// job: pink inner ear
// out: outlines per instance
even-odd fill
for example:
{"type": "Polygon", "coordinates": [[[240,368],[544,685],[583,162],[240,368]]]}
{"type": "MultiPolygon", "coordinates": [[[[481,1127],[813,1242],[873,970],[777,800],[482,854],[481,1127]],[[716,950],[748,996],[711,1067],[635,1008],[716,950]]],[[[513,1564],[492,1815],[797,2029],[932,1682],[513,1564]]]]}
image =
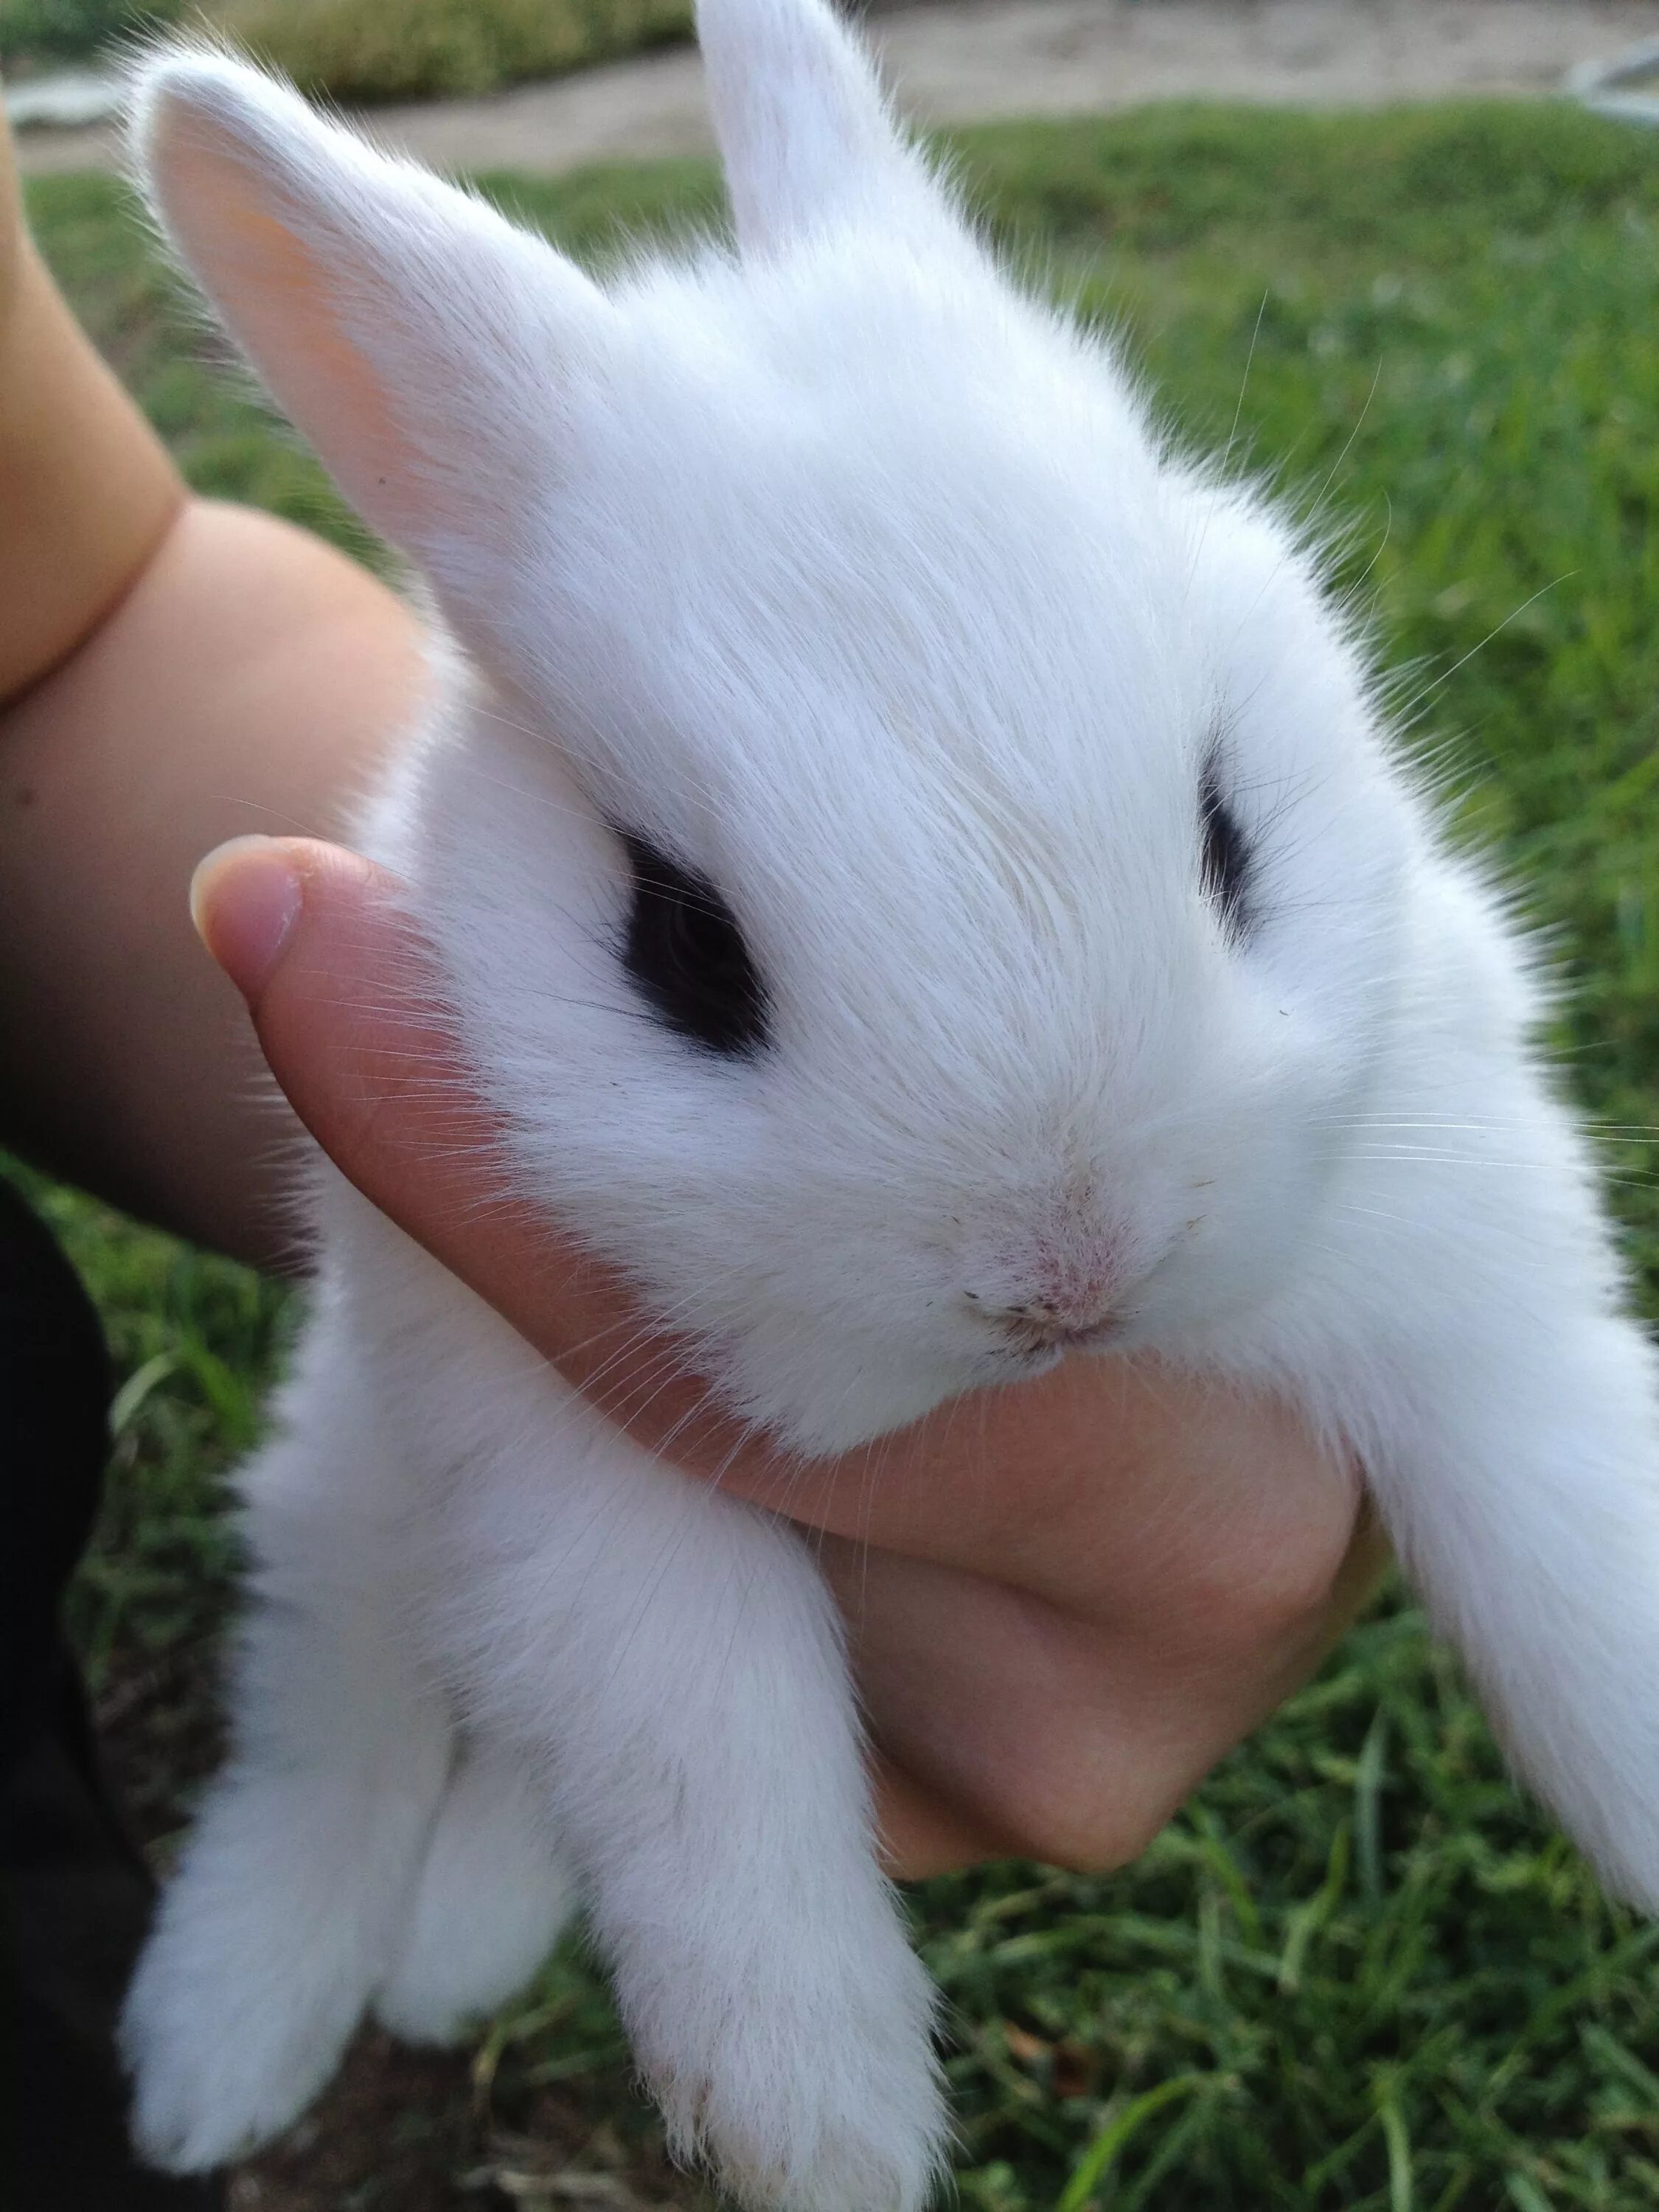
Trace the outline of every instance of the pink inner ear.
{"type": "Polygon", "coordinates": [[[327,233],[308,242],[297,224],[272,210],[285,198],[279,182],[255,171],[244,149],[204,143],[202,118],[175,119],[157,154],[167,220],[190,265],[272,395],[375,527],[396,536],[416,519],[399,512],[398,481],[410,476],[407,442],[382,377],[348,331],[336,303],[343,296],[373,313],[366,271],[348,242],[327,233]]]}
{"type": "Polygon", "coordinates": [[[553,452],[561,425],[556,396],[573,344],[588,355],[608,309],[599,290],[568,262],[479,203],[312,115],[294,96],[234,64],[185,60],[163,71],[139,118],[140,144],[159,210],[179,253],[279,406],[308,441],[367,522],[422,567],[460,629],[493,620],[505,557],[503,537],[523,511],[532,447],[538,464],[553,452]]]}
{"type": "Polygon", "coordinates": [[[284,373],[327,390],[356,436],[377,449],[391,450],[390,409],[386,392],[362,351],[349,341],[327,296],[318,285],[315,264],[292,232],[271,214],[246,208],[232,211],[229,227],[243,240],[242,258],[254,271],[258,293],[249,319],[251,324],[288,322],[283,343],[298,354],[284,373]]]}

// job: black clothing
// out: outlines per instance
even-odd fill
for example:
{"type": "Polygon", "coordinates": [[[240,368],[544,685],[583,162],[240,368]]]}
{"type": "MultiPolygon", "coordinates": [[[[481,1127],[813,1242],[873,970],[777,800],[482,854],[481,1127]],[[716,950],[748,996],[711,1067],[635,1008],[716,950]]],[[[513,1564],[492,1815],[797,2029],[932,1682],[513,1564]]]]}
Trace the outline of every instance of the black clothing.
{"type": "Polygon", "coordinates": [[[153,1883],[100,1777],[86,1704],[59,1623],[64,1590],[93,1529],[107,1446],[108,1360],[96,1314],[52,1237],[8,1181],[0,1176],[0,1477],[4,1486],[0,1539],[0,2207],[6,2212],[210,2212],[224,2202],[219,2183],[165,2178],[138,2166],[127,2144],[126,2091],[113,2046],[114,2019],[152,1908],[153,1883]]]}

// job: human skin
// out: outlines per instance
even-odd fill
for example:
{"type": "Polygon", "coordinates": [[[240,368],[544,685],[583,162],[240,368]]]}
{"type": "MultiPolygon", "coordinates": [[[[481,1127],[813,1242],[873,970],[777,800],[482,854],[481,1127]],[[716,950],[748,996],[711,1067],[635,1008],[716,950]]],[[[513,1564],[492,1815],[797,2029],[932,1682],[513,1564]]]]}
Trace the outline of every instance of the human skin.
{"type": "Polygon", "coordinates": [[[193,905],[204,940],[246,994],[266,1059],[299,1113],[355,1182],[641,1438],[691,1471],[812,1528],[845,1614],[877,1744],[884,1832],[895,1865],[913,1873],[1014,1850],[1078,1867],[1114,1866],[1136,1855],[1210,1765],[1301,1680],[1364,1592],[1377,1555],[1355,1471],[1315,1452],[1285,1411],[1121,1360],[1076,1358],[1042,1381],[972,1395],[868,1449],[803,1465],[729,1421],[705,1395],[690,1350],[642,1326],[624,1285],[500,1191],[498,1131],[472,1097],[442,1023],[413,1010],[441,1002],[441,984],[401,915],[397,885],[355,854],[303,840],[252,840],[210,857],[198,875],[193,905]]]}
{"type": "Polygon", "coordinates": [[[9,141],[0,116],[0,1133],[17,1149],[172,1227],[265,1265],[289,1248],[279,1120],[235,993],[202,954],[189,924],[184,890],[203,851],[236,833],[270,828],[330,835],[414,700],[421,678],[416,624],[398,601],[343,555],[267,515],[190,500],[167,454],[74,322],[23,231],[9,141]]]}
{"type": "Polygon", "coordinates": [[[362,1188],[616,1415],[694,1474],[789,1514],[812,1532],[849,1626],[889,1863],[911,1875],[1014,1850],[1069,1866],[1113,1867],[1141,1850],[1205,1771],[1308,1674],[1372,1587],[1383,1553],[1355,1468],[1316,1449],[1290,1413],[1115,1361],[1076,1358],[1042,1380],[963,1400],[866,1451],[804,1468],[732,1431],[635,1309],[626,1291],[540,1218],[488,1203],[492,1132],[439,1033],[410,1012],[436,992],[373,868],[329,839],[416,705],[422,681],[416,624],[398,599],[342,555],[266,516],[189,500],[155,442],[76,329],[22,236],[14,185],[0,147],[0,1131],[46,1164],[192,1237],[267,1267],[288,1255],[284,1163],[304,1123],[362,1188]],[[191,932],[185,892],[200,854],[258,831],[284,833],[217,852],[198,877],[195,913],[216,966],[191,932]]]}

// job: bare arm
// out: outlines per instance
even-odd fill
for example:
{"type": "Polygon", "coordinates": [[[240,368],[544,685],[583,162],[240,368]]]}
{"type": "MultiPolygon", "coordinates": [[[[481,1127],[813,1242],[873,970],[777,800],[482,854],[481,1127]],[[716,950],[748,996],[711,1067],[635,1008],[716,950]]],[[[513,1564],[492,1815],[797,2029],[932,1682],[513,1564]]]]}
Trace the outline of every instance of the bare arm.
{"type": "Polygon", "coordinates": [[[245,1257],[270,1261],[281,1247],[271,1161],[291,1121],[263,1074],[234,994],[201,955],[185,913],[190,870],[222,838],[253,829],[329,832],[409,708],[420,680],[415,624],[393,595],[328,546],[265,515],[191,501],[158,441],[79,330],[26,236],[4,120],[0,118],[0,882],[5,884],[0,976],[0,1139],[161,1221],[245,1257]]]}
{"type": "Polygon", "coordinates": [[[124,595],[64,660],[0,712],[0,869],[7,907],[0,945],[0,1125],[7,1140],[52,1167],[167,1225],[243,1257],[270,1263],[282,1252],[280,1141],[294,1125],[264,1073],[236,996],[203,955],[187,920],[186,887],[203,849],[252,829],[328,833],[411,707],[420,683],[417,635],[407,611],[368,574],[319,541],[260,514],[187,501],[170,519],[124,595]]]}
{"type": "Polygon", "coordinates": [[[126,589],[182,504],[185,491],[162,448],[83,337],[54,288],[23,228],[9,137],[0,115],[0,701],[19,692],[68,655],[126,589]]]}

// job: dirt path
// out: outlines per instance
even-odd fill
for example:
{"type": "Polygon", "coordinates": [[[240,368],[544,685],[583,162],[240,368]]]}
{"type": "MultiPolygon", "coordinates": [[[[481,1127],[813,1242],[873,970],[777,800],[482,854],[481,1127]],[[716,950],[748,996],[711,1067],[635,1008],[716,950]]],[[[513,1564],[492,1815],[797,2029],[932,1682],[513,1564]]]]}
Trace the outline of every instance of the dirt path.
{"type": "MultiPolygon", "coordinates": [[[[1659,0],[937,0],[882,11],[872,25],[905,106],[926,121],[1101,110],[1176,96],[1322,105],[1366,104],[1460,94],[1539,93],[1554,89],[1571,64],[1659,33],[1659,0]]],[[[443,168],[517,167],[551,172],[591,161],[699,151],[708,144],[697,58],[690,50],[674,50],[484,98],[378,110],[374,121],[381,134],[443,168]]],[[[27,133],[21,144],[24,167],[34,171],[103,165],[112,160],[112,132],[100,127],[27,133]]]]}

